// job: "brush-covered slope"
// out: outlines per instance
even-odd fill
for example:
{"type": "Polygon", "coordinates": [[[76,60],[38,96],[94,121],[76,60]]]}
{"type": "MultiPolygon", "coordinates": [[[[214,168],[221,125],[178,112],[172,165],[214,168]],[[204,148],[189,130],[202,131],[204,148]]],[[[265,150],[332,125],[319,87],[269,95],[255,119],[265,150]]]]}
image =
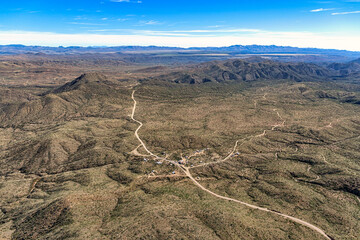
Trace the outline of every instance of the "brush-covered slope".
{"type": "Polygon", "coordinates": [[[119,160],[125,153],[120,139],[113,141],[111,139],[122,132],[126,122],[126,113],[125,109],[129,107],[128,90],[118,87],[115,83],[110,81],[103,75],[96,73],[90,73],[81,76],[73,81],[62,86],[34,100],[17,104],[8,104],[0,109],[0,126],[12,132],[13,139],[6,144],[6,148],[1,153],[1,161],[4,165],[1,170],[2,174],[18,170],[29,173],[52,172],[66,171],[72,169],[78,169],[101,165],[119,160]],[[111,130],[115,127],[116,131],[111,130]]]}
{"type": "MultiPolygon", "coordinates": [[[[240,204],[215,197],[199,188],[177,167],[166,162],[158,164],[156,159],[147,155],[134,134],[139,125],[128,117],[133,109],[132,90],[136,90],[134,95],[137,102],[135,117],[144,124],[138,132],[148,149],[157,154],[175,161],[189,155],[187,167],[198,166],[189,171],[200,184],[214,193],[294,216],[319,227],[336,240],[359,240],[360,168],[360,127],[359,104],[353,99],[360,99],[356,84],[345,84],[337,82],[313,81],[296,82],[282,79],[249,81],[240,80],[191,85],[160,81],[140,84],[131,89],[123,87],[99,74],[87,74],[57,89],[19,104],[10,101],[1,106],[0,141],[0,239],[101,239],[210,239],[271,240],[284,239],[315,240],[326,239],[311,229],[270,213],[254,210],[240,204]],[[222,161],[233,149],[240,154],[231,155],[226,161],[222,161]]],[[[224,62],[220,67],[235,72],[237,68],[224,62]]],[[[204,68],[211,69],[212,64],[197,66],[205,75],[204,68]]],[[[212,75],[222,71],[214,70],[212,75]]]]}
{"type": "Polygon", "coordinates": [[[297,81],[302,81],[320,79],[331,76],[331,71],[329,70],[314,64],[304,63],[284,63],[269,61],[259,62],[239,60],[228,60],[230,61],[204,63],[191,68],[192,69],[186,71],[176,72],[160,77],[161,79],[178,83],[185,83],[194,84],[210,82],[248,81],[260,80],[261,79],[267,80],[282,79],[297,81]]]}
{"type": "Polygon", "coordinates": [[[333,63],[328,66],[328,68],[338,71],[340,75],[345,76],[356,73],[360,73],[360,59],[357,59],[347,63],[333,63]]]}
{"type": "Polygon", "coordinates": [[[58,123],[67,120],[89,116],[98,117],[100,116],[104,117],[107,115],[116,116],[118,113],[113,104],[119,103],[126,98],[123,96],[119,96],[115,83],[107,80],[105,76],[97,73],[90,73],[81,76],[73,81],[62,86],[36,100],[18,104],[9,104],[0,109],[0,126],[15,126],[22,125],[26,123],[40,124],[44,124],[56,122],[58,123]]]}

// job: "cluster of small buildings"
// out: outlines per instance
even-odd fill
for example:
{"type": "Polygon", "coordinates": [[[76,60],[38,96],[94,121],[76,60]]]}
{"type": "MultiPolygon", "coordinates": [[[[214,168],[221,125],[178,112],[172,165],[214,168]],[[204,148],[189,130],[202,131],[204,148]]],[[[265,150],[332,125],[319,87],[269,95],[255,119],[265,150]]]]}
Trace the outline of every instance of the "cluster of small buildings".
{"type": "Polygon", "coordinates": [[[239,154],[241,153],[237,152],[232,155],[230,156],[233,157],[241,155],[239,154]]]}
{"type": "Polygon", "coordinates": [[[199,153],[209,150],[209,148],[204,148],[206,149],[197,150],[193,153],[199,153]]]}
{"type": "Polygon", "coordinates": [[[183,160],[179,160],[178,163],[179,164],[181,165],[187,163],[183,160]]]}
{"type": "MultiPolygon", "coordinates": [[[[177,164],[182,165],[187,164],[187,162],[190,158],[190,156],[185,156],[180,160],[178,160],[177,164]]],[[[196,150],[194,151],[194,155],[199,154],[207,150],[209,150],[209,148],[204,148],[206,149],[196,150]]],[[[155,164],[157,165],[161,165],[164,163],[161,161],[156,161],[155,164]]],[[[143,161],[146,162],[150,161],[152,159],[147,158],[143,158],[143,161]]],[[[152,175],[156,175],[154,174],[157,173],[156,170],[152,170],[150,174],[152,175]]],[[[172,171],[171,173],[172,175],[176,174],[176,171],[172,171]]],[[[238,155],[239,155],[238,151],[237,153],[233,154],[233,156],[238,155]]],[[[163,155],[166,155],[166,153],[164,152],[160,153],[163,155]]],[[[174,166],[174,164],[172,163],[170,163],[170,166],[174,166]]],[[[193,163],[192,165],[191,163],[191,167],[194,167],[193,163]]],[[[161,158],[156,159],[159,160],[161,160],[161,158]]],[[[203,163],[203,161],[200,161],[200,163],[203,163]]],[[[196,160],[198,160],[197,158],[196,160]]]]}

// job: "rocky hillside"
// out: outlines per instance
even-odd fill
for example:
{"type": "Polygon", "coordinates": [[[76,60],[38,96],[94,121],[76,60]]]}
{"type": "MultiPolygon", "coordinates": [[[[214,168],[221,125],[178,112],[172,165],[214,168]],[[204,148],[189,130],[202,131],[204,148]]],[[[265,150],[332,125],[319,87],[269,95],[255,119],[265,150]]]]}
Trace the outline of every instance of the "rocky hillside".
{"type": "Polygon", "coordinates": [[[340,75],[346,76],[351,74],[360,73],[360,59],[359,59],[346,63],[333,63],[328,66],[329,69],[332,69],[337,71],[341,74],[340,75]]]}
{"type": "Polygon", "coordinates": [[[210,82],[219,82],[217,83],[232,81],[250,81],[259,80],[286,79],[299,82],[311,79],[323,79],[331,76],[335,73],[333,71],[314,64],[302,63],[283,63],[270,61],[258,62],[250,62],[242,60],[228,60],[230,61],[205,63],[196,66],[187,71],[176,72],[159,77],[161,79],[178,83],[196,84],[210,82]]]}
{"type": "MultiPolygon", "coordinates": [[[[2,163],[7,163],[0,172],[5,173],[17,171],[32,173],[66,171],[70,169],[86,168],[90,166],[101,165],[114,161],[117,152],[114,147],[117,143],[111,142],[112,149],[107,149],[106,145],[112,135],[120,133],[125,120],[124,108],[128,107],[129,92],[107,79],[104,75],[96,73],[84,74],[76,79],[36,99],[21,103],[8,103],[0,109],[0,127],[10,131],[13,140],[7,144],[6,150],[2,152],[2,163]],[[118,131],[107,132],[108,127],[112,129],[115,125],[118,131]],[[93,133],[89,134],[90,128],[93,133]]],[[[123,149],[120,145],[116,148],[121,149],[122,154],[123,149]]]]}

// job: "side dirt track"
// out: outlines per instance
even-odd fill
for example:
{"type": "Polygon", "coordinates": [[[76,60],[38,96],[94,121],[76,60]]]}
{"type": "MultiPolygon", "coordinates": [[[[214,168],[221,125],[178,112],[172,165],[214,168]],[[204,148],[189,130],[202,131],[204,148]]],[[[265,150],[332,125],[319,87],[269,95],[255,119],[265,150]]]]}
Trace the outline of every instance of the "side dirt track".
{"type": "MultiPolygon", "coordinates": [[[[132,120],[139,124],[139,127],[135,131],[135,135],[138,140],[143,148],[150,156],[154,157],[158,160],[161,160],[169,162],[173,164],[182,170],[187,177],[197,186],[204,191],[218,198],[229,201],[235,202],[250,208],[270,213],[275,214],[289,220],[307,227],[322,235],[325,239],[330,240],[334,240],[330,236],[326,234],[323,230],[316,226],[310,223],[292,216],[287,215],[276,211],[254,205],[247,203],[243,202],[239,200],[223,196],[213,192],[201,185],[192,175],[190,171],[191,168],[181,165],[177,162],[163,157],[158,156],[150,151],[145,144],[138,134],[138,131],[142,128],[143,124],[141,121],[135,119],[134,117],[137,105],[134,95],[135,95],[135,89],[132,93],[131,97],[134,102],[134,104],[131,115],[132,120]]],[[[195,167],[202,167],[206,165],[213,164],[221,163],[227,161],[230,157],[236,150],[239,141],[236,141],[235,145],[231,153],[221,161],[209,163],[204,163],[195,167]]],[[[274,130],[277,127],[283,126],[285,124],[285,120],[281,125],[276,125],[270,130],[274,130]]],[[[279,113],[277,113],[280,119],[283,120],[279,113]]],[[[262,136],[266,134],[266,129],[262,135],[262,136]]],[[[259,135],[254,137],[259,137],[259,135]]]]}

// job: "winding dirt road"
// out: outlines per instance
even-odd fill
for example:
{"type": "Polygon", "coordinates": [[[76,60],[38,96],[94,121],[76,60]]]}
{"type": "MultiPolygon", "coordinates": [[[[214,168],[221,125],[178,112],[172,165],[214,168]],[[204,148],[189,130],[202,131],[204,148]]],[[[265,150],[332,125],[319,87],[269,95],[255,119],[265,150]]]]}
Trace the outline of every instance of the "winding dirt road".
{"type": "Polygon", "coordinates": [[[157,156],[147,149],[146,145],[145,144],[140,137],[139,138],[138,132],[141,128],[143,125],[143,123],[139,121],[134,118],[135,110],[136,112],[137,103],[134,97],[135,91],[133,91],[131,96],[133,101],[134,101],[134,104],[131,116],[131,119],[139,124],[139,127],[136,129],[135,134],[136,137],[141,144],[145,151],[149,153],[149,155],[157,157],[157,156]]]}
{"type": "Polygon", "coordinates": [[[331,240],[331,239],[324,231],[317,227],[307,222],[297,218],[272,210],[254,205],[243,202],[239,200],[219,195],[207,189],[194,179],[188,169],[188,168],[181,166],[185,173],[198,187],[207,192],[218,198],[222,199],[239,203],[248,207],[254,209],[271,213],[275,214],[307,227],[319,233],[325,237],[326,239],[331,240]]]}
{"type": "MultiPolygon", "coordinates": [[[[143,125],[143,123],[135,119],[134,116],[136,109],[137,103],[134,97],[135,91],[134,89],[131,96],[134,102],[134,105],[132,110],[131,119],[139,124],[139,127],[136,129],[135,134],[136,138],[138,139],[142,146],[145,150],[150,155],[159,159],[167,161],[174,164],[175,166],[179,167],[192,182],[201,189],[216,197],[220,199],[226,200],[238,203],[248,207],[254,209],[270,213],[275,214],[289,220],[307,227],[313,230],[322,235],[325,239],[330,240],[334,239],[330,237],[321,229],[312,224],[297,218],[272,210],[243,202],[239,200],[223,196],[213,192],[203,186],[192,176],[188,167],[180,165],[175,161],[160,157],[156,155],[149,150],[148,149],[145,144],[139,136],[138,132],[143,125]]],[[[221,162],[228,160],[235,151],[238,143],[238,140],[234,147],[232,152],[224,159],[221,162]]],[[[213,164],[212,162],[208,164],[213,164]]]]}

